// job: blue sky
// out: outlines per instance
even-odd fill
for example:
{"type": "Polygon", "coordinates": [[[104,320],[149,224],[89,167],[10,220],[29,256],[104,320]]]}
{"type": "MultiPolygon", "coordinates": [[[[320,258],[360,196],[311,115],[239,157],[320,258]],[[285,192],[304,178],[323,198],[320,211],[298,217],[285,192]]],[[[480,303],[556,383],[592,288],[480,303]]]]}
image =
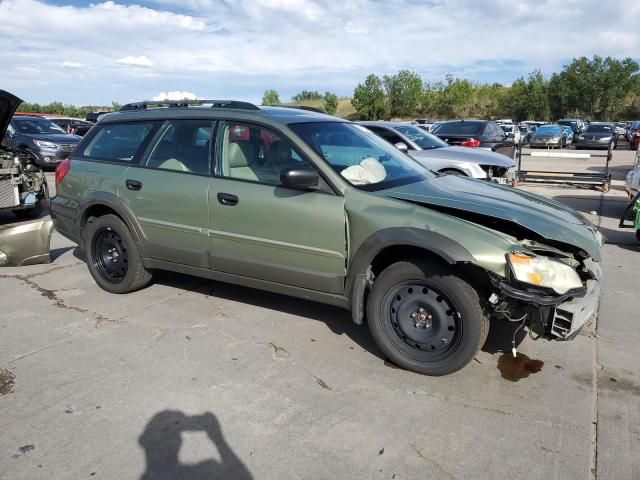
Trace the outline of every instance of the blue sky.
{"type": "Polygon", "coordinates": [[[638,58],[640,41],[640,1],[616,0],[322,0],[198,0],[74,1],[0,0],[1,88],[15,93],[25,100],[46,103],[55,100],[80,105],[135,101],[180,92],[176,95],[206,98],[232,98],[259,102],[265,89],[276,88],[284,101],[303,89],[335,92],[348,97],[369,72],[381,75],[405,68],[419,73],[425,80],[439,80],[449,73],[476,81],[508,83],[538,67],[547,75],[562,68],[572,57],[597,55],[638,58]]]}

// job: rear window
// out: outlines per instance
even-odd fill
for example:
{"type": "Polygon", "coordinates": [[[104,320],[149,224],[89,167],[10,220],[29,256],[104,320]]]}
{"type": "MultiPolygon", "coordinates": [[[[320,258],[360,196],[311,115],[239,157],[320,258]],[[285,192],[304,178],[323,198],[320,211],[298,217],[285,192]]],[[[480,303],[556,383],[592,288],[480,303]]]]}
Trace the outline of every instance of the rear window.
{"type": "Polygon", "coordinates": [[[599,124],[590,124],[586,131],[592,133],[590,132],[597,133],[611,133],[612,131],[612,127],[611,125],[599,124]]]}
{"type": "Polygon", "coordinates": [[[485,124],[481,122],[466,122],[449,122],[443,123],[435,127],[432,131],[432,133],[440,135],[440,134],[449,135],[467,135],[480,134],[485,124]]]}
{"type": "Polygon", "coordinates": [[[136,158],[136,154],[140,151],[142,146],[149,137],[155,126],[153,122],[142,122],[140,123],[108,124],[95,126],[96,132],[92,137],[84,148],[76,154],[77,156],[117,162],[131,163],[136,158]]]}

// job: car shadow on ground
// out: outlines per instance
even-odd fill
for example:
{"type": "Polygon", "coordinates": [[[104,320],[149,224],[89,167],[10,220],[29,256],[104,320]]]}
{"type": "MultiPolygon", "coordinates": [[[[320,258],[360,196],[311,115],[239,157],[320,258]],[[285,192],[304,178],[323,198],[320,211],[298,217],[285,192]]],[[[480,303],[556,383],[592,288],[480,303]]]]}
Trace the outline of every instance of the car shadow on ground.
{"type": "MultiPolygon", "coordinates": [[[[382,360],[388,360],[372,339],[367,325],[358,325],[353,322],[349,311],[338,307],[261,290],[191,276],[184,274],[160,270],[154,273],[153,283],[195,292],[208,296],[250,305],[322,322],[336,335],[346,335],[363,349],[382,360]],[[201,280],[194,287],[194,279],[201,280]]],[[[492,318],[488,337],[482,349],[485,353],[494,354],[510,351],[514,333],[520,324],[515,322],[492,318]]],[[[86,258],[82,249],[75,247],[72,254],[81,261],[86,262],[86,258]]],[[[516,347],[524,340],[526,333],[523,328],[516,334],[516,347]]]]}
{"type": "Polygon", "coordinates": [[[248,469],[229,446],[225,439],[218,421],[214,414],[207,412],[201,415],[189,416],[180,411],[166,410],[154,415],[139,438],[139,444],[144,450],[146,461],[146,470],[139,480],[171,480],[176,479],[191,480],[226,479],[249,480],[253,478],[248,469]],[[212,458],[193,464],[181,464],[178,456],[182,446],[183,434],[190,432],[204,432],[212,444],[213,452],[217,451],[220,461],[212,458]]]}

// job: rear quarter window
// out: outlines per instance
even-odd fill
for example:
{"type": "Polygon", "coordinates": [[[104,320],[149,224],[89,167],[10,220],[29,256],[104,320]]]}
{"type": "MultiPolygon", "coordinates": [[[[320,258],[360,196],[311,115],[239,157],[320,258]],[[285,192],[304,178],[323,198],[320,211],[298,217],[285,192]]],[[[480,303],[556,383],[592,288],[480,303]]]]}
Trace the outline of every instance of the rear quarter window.
{"type": "Polygon", "coordinates": [[[132,163],[138,159],[140,151],[141,152],[155,130],[156,126],[153,122],[132,122],[130,123],[98,125],[94,127],[95,132],[89,140],[76,152],[75,156],[81,158],[88,158],[121,163],[132,163]]]}

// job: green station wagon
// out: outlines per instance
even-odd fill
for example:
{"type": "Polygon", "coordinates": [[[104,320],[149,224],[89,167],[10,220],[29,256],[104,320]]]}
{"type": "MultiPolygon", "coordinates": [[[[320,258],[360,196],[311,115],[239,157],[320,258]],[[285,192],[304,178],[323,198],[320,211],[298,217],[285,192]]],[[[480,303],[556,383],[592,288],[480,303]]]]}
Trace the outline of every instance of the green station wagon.
{"type": "Polygon", "coordinates": [[[568,207],[542,197],[479,180],[432,173],[360,125],[306,109],[256,106],[245,102],[204,100],[192,102],[143,102],[126,105],[120,112],[105,115],[83,139],[71,157],[56,169],[57,196],[50,202],[55,229],[85,249],[90,272],[102,289],[122,295],[148,285],[156,269],[180,272],[331,304],[349,309],[356,324],[367,323],[378,346],[391,361],[406,369],[433,376],[454,372],[469,363],[486,339],[490,318],[517,321],[547,339],[571,339],[596,311],[600,292],[600,250],[604,239],[591,223],[568,207]]]}

